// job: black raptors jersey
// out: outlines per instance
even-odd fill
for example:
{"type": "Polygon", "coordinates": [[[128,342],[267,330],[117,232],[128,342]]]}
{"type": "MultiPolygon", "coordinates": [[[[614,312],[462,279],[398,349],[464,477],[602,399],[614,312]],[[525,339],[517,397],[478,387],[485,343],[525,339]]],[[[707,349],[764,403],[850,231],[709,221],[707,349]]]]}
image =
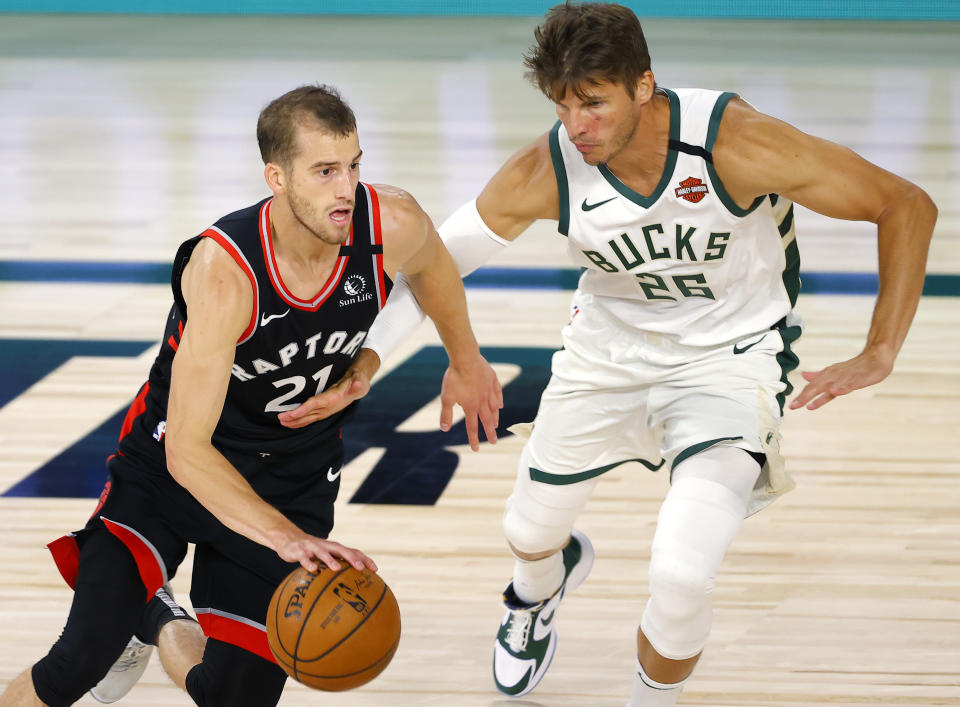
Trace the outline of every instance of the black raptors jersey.
{"type": "Polygon", "coordinates": [[[313,298],[301,301],[284,286],[274,255],[270,223],[271,198],[224,217],[200,235],[182,243],[175,258],[172,277],[174,302],[164,333],[162,347],[152,367],[148,381],[133,404],[121,431],[120,455],[137,458],[146,455],[156,461],[162,453],[172,362],[189,313],[180,288],[181,275],[194,249],[203,237],[213,239],[232,256],[249,278],[254,295],[253,313],[238,343],[223,411],[211,441],[246,477],[259,471],[248,462],[258,458],[270,467],[270,457],[308,459],[331,443],[339,445],[339,429],[353,406],[327,419],[296,430],[281,426],[277,414],[293,409],[340,379],[358,353],[369,327],[384,303],[392,284],[384,272],[378,198],[374,189],[362,183],[357,186],[351,231],[327,282],[313,298]]]}

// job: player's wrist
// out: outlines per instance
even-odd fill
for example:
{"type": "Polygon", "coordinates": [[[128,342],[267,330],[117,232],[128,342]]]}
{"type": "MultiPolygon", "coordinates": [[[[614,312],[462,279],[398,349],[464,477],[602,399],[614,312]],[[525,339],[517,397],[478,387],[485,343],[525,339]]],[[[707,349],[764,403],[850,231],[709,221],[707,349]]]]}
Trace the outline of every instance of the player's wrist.
{"type": "Polygon", "coordinates": [[[380,356],[375,350],[368,348],[361,348],[360,352],[354,361],[351,365],[351,371],[364,377],[369,382],[380,368],[381,362],[380,356]]]}

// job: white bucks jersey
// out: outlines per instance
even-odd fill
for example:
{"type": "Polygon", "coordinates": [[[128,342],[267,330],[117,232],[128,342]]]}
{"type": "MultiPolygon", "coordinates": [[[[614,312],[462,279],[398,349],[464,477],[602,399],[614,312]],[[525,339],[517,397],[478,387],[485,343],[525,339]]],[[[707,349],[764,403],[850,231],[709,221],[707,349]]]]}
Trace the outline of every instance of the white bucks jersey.
{"type": "Polygon", "coordinates": [[[586,268],[578,285],[629,327],[666,335],[685,345],[708,346],[736,340],[783,323],[794,306],[799,288],[799,255],[794,236],[792,203],[775,195],[762,196],[744,210],[728,196],[714,169],[711,155],[724,109],[734,94],[694,89],[664,90],[670,105],[669,150],[662,178],[651,195],[643,196],[620,181],[605,165],[588,166],[558,121],[549,138],[560,198],[559,231],[568,237],[570,253],[575,262],[586,268]]]}

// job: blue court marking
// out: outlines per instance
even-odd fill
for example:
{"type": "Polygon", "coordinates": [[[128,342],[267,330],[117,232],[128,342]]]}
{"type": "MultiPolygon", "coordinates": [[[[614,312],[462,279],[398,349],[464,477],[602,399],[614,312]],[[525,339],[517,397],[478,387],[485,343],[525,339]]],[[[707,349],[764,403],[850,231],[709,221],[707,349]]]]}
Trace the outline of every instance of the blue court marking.
{"type": "Polygon", "coordinates": [[[13,282],[62,282],[155,284],[169,283],[171,279],[171,264],[150,262],[40,261],[0,261],[0,281],[13,282]]]}
{"type": "MultiPolygon", "coordinates": [[[[344,427],[345,464],[373,446],[385,449],[384,454],[363,481],[349,502],[357,503],[435,505],[459,466],[459,456],[447,447],[467,444],[466,427],[462,420],[445,434],[437,428],[419,432],[398,432],[395,428],[435,398],[448,360],[442,347],[424,347],[378,382],[358,406],[356,414],[344,427]]],[[[4,492],[2,496],[97,498],[107,478],[105,459],[116,450],[119,432],[129,404],[125,404],[96,428],[4,492]]],[[[553,349],[517,347],[482,347],[483,355],[492,363],[518,364],[522,372],[503,388],[505,406],[500,415],[499,437],[511,435],[505,429],[514,423],[530,421],[535,417],[540,395],[549,378],[553,349]]],[[[105,355],[137,355],[151,344],[146,342],[88,342],[32,341],[30,347],[6,348],[16,340],[0,340],[3,347],[0,363],[42,352],[48,348],[58,351],[26,376],[28,384],[40,378],[70,355],[104,355],[104,350],[92,351],[78,344],[98,343],[114,349],[105,355]]]]}
{"type": "MultiPolygon", "coordinates": [[[[73,446],[54,460],[21,481],[2,495],[41,497],[97,497],[106,479],[105,456],[115,449],[126,409],[125,405],[121,410],[84,438],[85,444],[73,446]],[[46,468],[54,469],[54,473],[39,473],[46,468]]],[[[141,354],[153,345],[153,341],[112,341],[1,339],[0,344],[0,369],[4,372],[0,379],[0,407],[4,406],[72,357],[79,356],[132,357],[141,354]]],[[[56,406],[58,402],[53,400],[50,406],[56,406]]]]}
{"type": "MultiPolygon", "coordinates": [[[[0,282],[61,282],[163,284],[170,282],[170,263],[48,261],[0,261],[0,282]]],[[[465,285],[471,288],[575,290],[581,270],[576,268],[519,268],[485,267],[465,278],[465,285]]],[[[876,295],[878,282],[876,273],[827,272],[801,272],[801,294],[860,295],[876,295]]],[[[923,294],[927,296],[960,296],[960,274],[927,274],[923,294]]]]}
{"type": "Polygon", "coordinates": [[[43,340],[37,339],[0,339],[0,408],[21,394],[28,388],[74,356],[106,356],[127,357],[138,356],[156,342],[150,341],[43,340]]]}

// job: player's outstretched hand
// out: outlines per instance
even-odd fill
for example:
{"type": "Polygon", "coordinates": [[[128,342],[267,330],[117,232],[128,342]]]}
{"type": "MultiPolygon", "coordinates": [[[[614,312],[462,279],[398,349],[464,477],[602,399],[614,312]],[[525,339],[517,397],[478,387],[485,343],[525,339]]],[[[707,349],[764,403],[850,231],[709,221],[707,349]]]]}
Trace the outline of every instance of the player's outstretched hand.
{"type": "Polygon", "coordinates": [[[365,396],[370,391],[370,381],[379,366],[380,361],[377,354],[368,349],[362,349],[357,358],[341,379],[321,393],[311,397],[296,409],[278,414],[278,419],[283,426],[290,428],[300,428],[339,412],[353,402],[365,396]]]}
{"type": "Polygon", "coordinates": [[[893,356],[875,351],[866,350],[857,356],[849,360],[835,364],[816,372],[802,372],[802,376],[808,383],[790,404],[790,409],[797,409],[805,405],[807,409],[814,410],[824,405],[837,397],[882,381],[889,375],[893,368],[893,356]]]}
{"type": "Polygon", "coordinates": [[[344,546],[339,543],[304,534],[285,541],[276,549],[277,554],[284,560],[288,562],[299,562],[307,571],[316,572],[320,562],[333,570],[339,570],[341,566],[337,559],[342,559],[358,570],[366,568],[376,571],[377,567],[373,560],[358,550],[344,546]]]}
{"type": "Polygon", "coordinates": [[[495,373],[487,361],[478,353],[475,359],[448,367],[442,382],[440,427],[444,432],[451,428],[454,404],[459,404],[464,411],[466,428],[470,446],[473,451],[479,451],[479,431],[478,418],[483,427],[488,441],[494,445],[497,440],[496,429],[499,423],[499,411],[503,406],[502,389],[495,373]]]}

